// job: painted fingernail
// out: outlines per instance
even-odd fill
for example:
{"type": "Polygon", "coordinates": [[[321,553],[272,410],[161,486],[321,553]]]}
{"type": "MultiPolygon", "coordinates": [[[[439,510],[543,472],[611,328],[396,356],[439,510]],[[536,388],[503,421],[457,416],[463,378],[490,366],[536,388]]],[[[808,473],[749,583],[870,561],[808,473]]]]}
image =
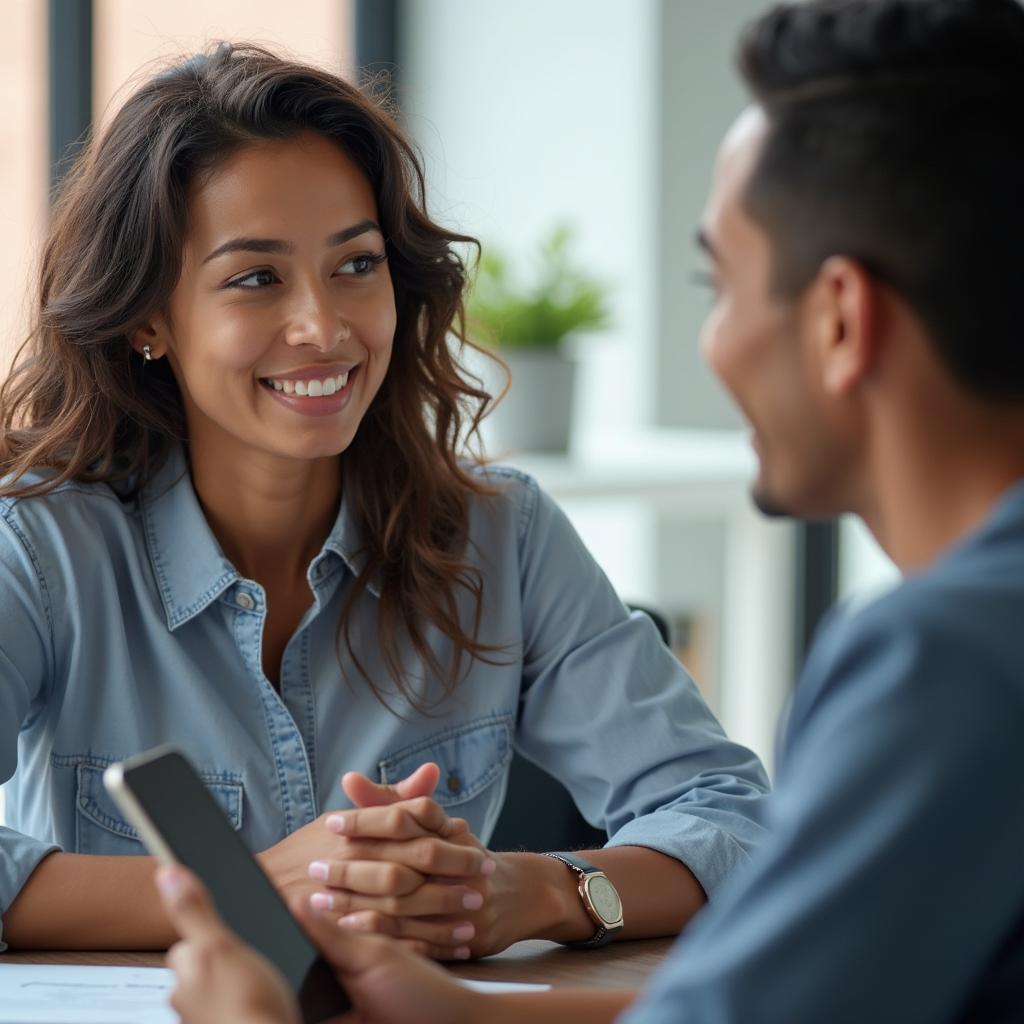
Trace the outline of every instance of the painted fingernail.
{"type": "Polygon", "coordinates": [[[489,876],[495,872],[497,865],[495,860],[488,858],[483,861],[480,873],[485,876],[489,876]]]}
{"type": "Polygon", "coordinates": [[[469,947],[462,946],[455,949],[453,955],[454,959],[463,960],[468,960],[471,954],[469,947]]]}
{"type": "Polygon", "coordinates": [[[475,934],[475,928],[472,924],[468,923],[455,927],[452,933],[453,940],[457,942],[465,942],[471,940],[475,934]]]}
{"type": "Polygon", "coordinates": [[[463,898],[463,908],[471,910],[479,910],[483,905],[484,900],[481,893],[474,891],[470,891],[465,894],[463,898]]]}
{"type": "Polygon", "coordinates": [[[349,914],[339,919],[338,923],[341,927],[353,929],[362,929],[364,926],[362,919],[356,914],[349,914]]]}
{"type": "Polygon", "coordinates": [[[310,896],[310,903],[313,908],[320,910],[324,910],[331,909],[333,905],[333,898],[329,893],[317,892],[310,896]]]}
{"type": "Polygon", "coordinates": [[[338,834],[343,834],[346,830],[346,818],[342,815],[335,814],[328,816],[325,820],[325,824],[328,830],[338,834]]]}
{"type": "Polygon", "coordinates": [[[325,862],[315,861],[310,863],[308,870],[309,876],[317,880],[326,881],[329,875],[329,867],[325,862]]]}

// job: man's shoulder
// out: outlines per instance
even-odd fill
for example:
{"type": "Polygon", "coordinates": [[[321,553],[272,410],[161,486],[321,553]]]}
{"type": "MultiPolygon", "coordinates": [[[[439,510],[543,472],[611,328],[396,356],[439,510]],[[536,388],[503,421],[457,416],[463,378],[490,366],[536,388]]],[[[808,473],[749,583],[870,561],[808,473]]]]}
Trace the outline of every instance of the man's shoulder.
{"type": "Polygon", "coordinates": [[[839,707],[870,703],[890,707],[929,707],[930,713],[953,715],[977,709],[979,702],[1024,708],[1024,645],[1020,613],[1024,605],[1024,544],[1010,546],[977,544],[937,563],[931,570],[908,578],[888,592],[856,610],[837,608],[820,632],[809,654],[794,698],[793,719],[798,722],[824,701],[839,707]]]}

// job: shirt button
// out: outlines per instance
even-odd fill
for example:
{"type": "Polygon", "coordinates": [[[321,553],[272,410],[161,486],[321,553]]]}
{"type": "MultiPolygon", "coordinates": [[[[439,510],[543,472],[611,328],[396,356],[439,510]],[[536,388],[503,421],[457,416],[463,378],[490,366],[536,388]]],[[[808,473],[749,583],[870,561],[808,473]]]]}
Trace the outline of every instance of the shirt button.
{"type": "Polygon", "coordinates": [[[451,773],[447,780],[447,788],[451,793],[456,794],[462,789],[462,782],[457,773],[451,773]]]}
{"type": "Polygon", "coordinates": [[[255,600],[251,594],[246,591],[239,591],[236,599],[239,606],[243,609],[249,611],[254,609],[256,604],[255,600]]]}

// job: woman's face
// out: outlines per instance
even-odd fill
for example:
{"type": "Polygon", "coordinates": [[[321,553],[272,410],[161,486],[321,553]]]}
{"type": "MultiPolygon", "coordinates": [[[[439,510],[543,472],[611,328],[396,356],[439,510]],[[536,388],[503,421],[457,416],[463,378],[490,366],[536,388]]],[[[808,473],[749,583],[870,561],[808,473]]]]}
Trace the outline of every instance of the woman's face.
{"type": "Polygon", "coordinates": [[[311,459],[339,454],[349,446],[387,372],[396,324],[395,300],[373,191],[360,169],[337,145],[316,133],[305,133],[291,140],[258,142],[235,152],[192,189],[188,204],[188,229],[181,276],[164,317],[157,322],[149,340],[154,357],[167,355],[183,395],[192,446],[230,455],[247,448],[294,459],[311,459]]]}

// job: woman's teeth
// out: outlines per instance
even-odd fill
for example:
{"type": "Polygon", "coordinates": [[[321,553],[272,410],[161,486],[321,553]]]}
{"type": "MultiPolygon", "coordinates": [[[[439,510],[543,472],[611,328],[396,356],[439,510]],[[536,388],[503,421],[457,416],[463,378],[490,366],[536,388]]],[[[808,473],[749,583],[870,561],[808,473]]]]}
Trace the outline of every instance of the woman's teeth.
{"type": "Polygon", "coordinates": [[[282,391],[286,394],[313,397],[331,396],[345,387],[348,381],[349,371],[336,376],[323,379],[278,379],[268,378],[267,383],[278,391],[282,391]]]}

